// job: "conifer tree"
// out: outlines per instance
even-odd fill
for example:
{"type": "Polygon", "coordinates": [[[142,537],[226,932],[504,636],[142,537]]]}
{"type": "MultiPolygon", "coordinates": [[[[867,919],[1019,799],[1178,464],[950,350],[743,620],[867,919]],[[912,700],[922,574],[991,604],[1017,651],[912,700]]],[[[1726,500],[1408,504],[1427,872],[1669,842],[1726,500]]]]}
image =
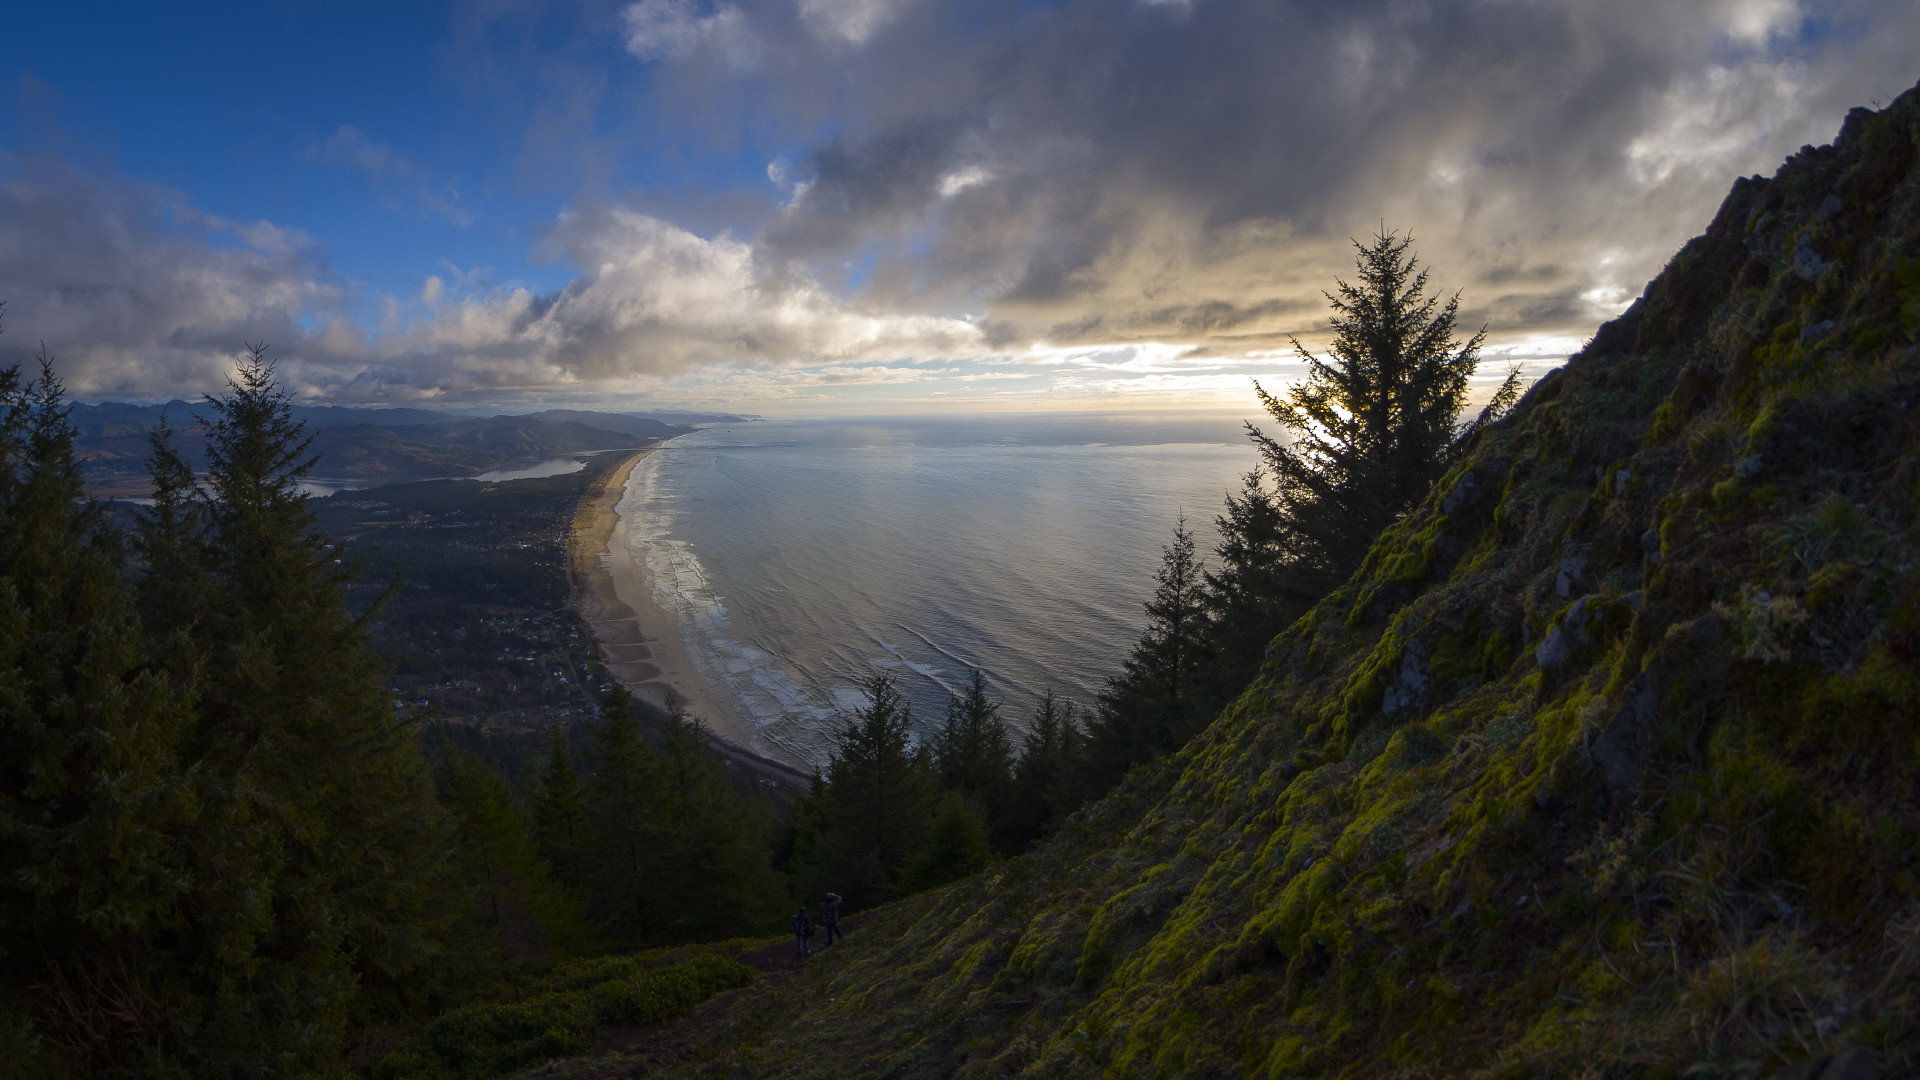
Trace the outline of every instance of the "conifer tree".
{"type": "Polygon", "coordinates": [[[551,864],[558,880],[577,890],[586,883],[586,860],[591,825],[588,812],[587,791],[574,767],[565,729],[556,723],[551,729],[548,758],[538,777],[534,798],[535,832],[539,854],[551,864]]]}
{"type": "Polygon", "coordinates": [[[936,779],[930,758],[911,744],[911,708],[885,673],[877,673],[864,683],[868,703],[834,733],[836,745],[820,792],[819,829],[809,865],[803,869],[804,895],[832,890],[845,898],[847,911],[873,906],[903,894],[902,871],[922,842],[936,779]]]}
{"type": "Polygon", "coordinates": [[[1205,571],[1204,603],[1208,614],[1208,661],[1205,688],[1211,711],[1227,703],[1251,682],[1263,660],[1268,643],[1306,610],[1304,597],[1288,590],[1285,575],[1288,554],[1284,521],[1275,502],[1263,485],[1262,472],[1258,467],[1245,476],[1241,493],[1227,495],[1225,512],[1215,519],[1221,539],[1215,550],[1218,557],[1217,569],[1205,571]]]}
{"type": "Polygon", "coordinates": [[[1080,770],[1082,766],[1082,738],[1073,701],[1059,702],[1049,687],[1035,710],[1032,725],[1025,737],[1013,777],[1009,835],[1012,850],[1021,850],[1055,827],[1077,803],[1080,770]]]}
{"type": "Polygon", "coordinates": [[[987,824],[975,801],[959,790],[949,790],[942,794],[933,808],[925,842],[909,860],[902,873],[902,893],[911,893],[935,887],[976,872],[986,866],[990,856],[987,824]]]}
{"type": "Polygon", "coordinates": [[[1086,773],[1090,797],[1103,792],[1131,767],[1177,748],[1207,720],[1201,691],[1208,655],[1203,567],[1196,556],[1195,540],[1182,519],[1176,525],[1173,541],[1165,547],[1153,597],[1143,606],[1149,622],[1119,675],[1110,680],[1088,732],[1086,773]]]}
{"type": "Polygon", "coordinates": [[[369,648],[366,619],[349,614],[344,593],[352,571],[316,528],[299,485],[314,460],[261,348],[254,348],[223,394],[208,398],[207,478],[199,483],[161,431],[152,461],[156,500],[140,528],[141,606],[156,657],[194,668],[199,695],[193,729],[183,745],[183,764],[193,773],[204,826],[196,857],[225,871],[195,900],[194,917],[228,937],[207,969],[206,1015],[198,1021],[201,1041],[226,1047],[237,1070],[250,1060],[315,1061],[330,1055],[349,1014],[389,1009],[431,988],[430,966],[445,942],[448,826],[411,731],[396,723],[383,685],[385,670],[369,648]]]}
{"type": "Polygon", "coordinates": [[[582,903],[553,879],[551,865],[539,856],[534,840],[512,804],[512,792],[499,776],[470,757],[460,755],[447,764],[446,800],[457,824],[457,858],[461,878],[472,892],[471,921],[484,939],[468,949],[469,954],[503,953],[508,965],[522,969],[550,961],[556,957],[591,952],[593,942],[582,903]]]}
{"type": "Polygon", "coordinates": [[[663,800],[659,763],[645,742],[628,691],[615,685],[602,700],[602,725],[596,730],[593,754],[599,768],[593,778],[590,795],[594,840],[591,874],[593,913],[612,943],[634,949],[664,940],[673,883],[662,880],[658,871],[670,841],[670,824],[662,817],[663,800]]]}
{"type": "MultiPolygon", "coordinates": [[[[1464,432],[1457,425],[1485,336],[1484,329],[1462,343],[1455,336],[1459,297],[1427,296],[1429,276],[1411,253],[1412,240],[1384,231],[1365,244],[1356,241],[1358,283],[1339,280],[1331,294],[1333,339],[1325,360],[1293,341],[1308,375],[1277,398],[1255,384],[1259,401],[1284,433],[1279,439],[1247,425],[1274,487],[1261,493],[1280,522],[1279,602],[1302,610],[1344,580],[1358,566],[1376,535],[1422,496],[1452,463],[1465,436],[1497,418],[1517,398],[1518,374],[1511,372],[1485,410],[1464,432]]],[[[1248,565],[1271,569],[1258,559],[1248,565]]]]}
{"type": "Polygon", "coordinates": [[[0,867],[0,1059],[11,1076],[68,1075],[140,1070],[164,1052],[169,1030],[190,1008],[180,985],[182,948],[190,945],[178,933],[198,868],[182,843],[196,827],[196,808],[175,751],[190,718],[190,689],[166,673],[149,668],[124,586],[122,541],[99,505],[86,500],[72,451],[75,434],[60,384],[43,358],[38,378],[22,386],[18,367],[0,371],[0,867]]]}
{"type": "Polygon", "coordinates": [[[933,741],[933,755],[943,789],[963,793],[977,805],[988,824],[989,832],[996,841],[1004,842],[1009,824],[1009,792],[1013,763],[1012,737],[998,715],[999,704],[988,697],[983,673],[975,669],[963,695],[949,697],[945,722],[933,741]]]}
{"type": "Polygon", "coordinates": [[[660,760],[665,800],[664,815],[673,831],[662,876],[677,898],[665,923],[675,940],[714,940],[749,933],[776,924],[784,904],[769,858],[767,838],[773,829],[763,806],[751,805],[731,788],[699,722],[688,717],[678,702],[670,699],[668,714],[662,724],[660,760]]]}

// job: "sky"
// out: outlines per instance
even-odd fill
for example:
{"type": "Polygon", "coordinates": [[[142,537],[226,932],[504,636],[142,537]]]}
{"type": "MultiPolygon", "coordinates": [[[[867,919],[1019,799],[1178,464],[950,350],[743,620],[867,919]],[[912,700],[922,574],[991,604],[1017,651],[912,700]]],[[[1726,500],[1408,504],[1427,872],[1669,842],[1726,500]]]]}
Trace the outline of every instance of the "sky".
{"type": "Polygon", "coordinates": [[[94,4],[73,0],[11,10],[0,43],[0,362],[28,362],[43,346],[80,400],[160,400],[218,389],[244,344],[267,341],[283,383],[307,401],[369,405],[719,408],[762,413],[1232,408],[1300,372],[1292,344],[1326,341],[1326,289],[1353,271],[1353,242],[1384,228],[1411,235],[1438,291],[1459,295],[1462,330],[1487,329],[1485,378],[1553,367],[1626,306],[1686,239],[1702,231],[1736,176],[1771,172],[1800,145],[1830,142],[1849,107],[1884,105],[1920,80],[1920,5],[1906,0],[718,0],[94,4]]]}

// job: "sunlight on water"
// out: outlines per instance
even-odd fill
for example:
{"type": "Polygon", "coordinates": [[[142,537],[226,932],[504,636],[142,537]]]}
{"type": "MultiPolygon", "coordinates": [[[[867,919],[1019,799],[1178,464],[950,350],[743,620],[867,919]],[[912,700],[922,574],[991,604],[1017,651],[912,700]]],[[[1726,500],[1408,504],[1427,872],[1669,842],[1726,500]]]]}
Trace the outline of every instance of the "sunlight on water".
{"type": "Polygon", "coordinates": [[[1138,636],[1162,547],[1183,512],[1207,554],[1215,541],[1213,517],[1255,457],[1233,416],[1168,421],[1078,415],[1062,417],[776,421],[709,429],[673,441],[635,468],[620,507],[629,524],[630,554],[648,566],[658,604],[674,616],[690,657],[723,707],[734,704],[779,754],[800,762],[824,761],[835,716],[859,704],[858,681],[875,670],[895,673],[923,733],[939,723],[947,696],[961,688],[974,666],[983,670],[1006,718],[1022,728],[1041,690],[1089,703],[1138,636]]]}

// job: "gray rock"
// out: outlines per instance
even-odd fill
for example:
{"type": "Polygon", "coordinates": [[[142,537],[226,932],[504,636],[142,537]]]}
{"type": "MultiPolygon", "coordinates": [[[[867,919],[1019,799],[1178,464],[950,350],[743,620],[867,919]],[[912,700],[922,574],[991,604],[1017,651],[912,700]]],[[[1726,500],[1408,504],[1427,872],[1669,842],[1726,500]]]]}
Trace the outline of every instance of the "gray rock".
{"type": "Polygon", "coordinates": [[[1470,508],[1479,501],[1480,493],[1473,471],[1469,470],[1455,486],[1443,502],[1441,509],[1443,514],[1451,518],[1460,512],[1470,508]]]}
{"type": "Polygon", "coordinates": [[[1621,705],[1588,746],[1588,756],[1597,769],[1610,799],[1617,803],[1630,794],[1638,780],[1640,755],[1638,747],[1642,733],[1650,729],[1657,719],[1660,697],[1652,672],[1643,671],[1630,682],[1623,695],[1621,705]]]}
{"type": "Polygon", "coordinates": [[[1563,598],[1570,596],[1573,588],[1584,576],[1587,560],[1584,554],[1574,554],[1562,559],[1557,573],[1555,586],[1557,594],[1563,598]]]}
{"type": "Polygon", "coordinates": [[[1587,628],[1599,610],[1600,596],[1588,595],[1571,604],[1561,621],[1551,629],[1535,651],[1536,662],[1541,668],[1550,670],[1562,666],[1575,652],[1591,643],[1587,628]]]}
{"type": "Polygon", "coordinates": [[[1428,648],[1426,638],[1422,636],[1415,638],[1406,645],[1398,670],[1382,697],[1382,713],[1389,716],[1405,710],[1417,710],[1424,705],[1432,680],[1427,654],[1428,648]]]}
{"type": "Polygon", "coordinates": [[[1629,802],[1638,786],[1647,744],[1657,744],[1662,697],[1668,675],[1677,665],[1685,666],[1715,649],[1719,636],[1718,617],[1708,614],[1684,626],[1679,632],[1668,636],[1642,670],[1628,684],[1620,698],[1620,706],[1589,740],[1586,747],[1587,758],[1597,771],[1610,803],[1616,807],[1629,802]]]}
{"type": "Polygon", "coordinates": [[[1742,480],[1749,480],[1755,478],[1763,472],[1765,463],[1763,457],[1759,455],[1754,455],[1740,459],[1735,465],[1735,475],[1742,480]]]}
{"type": "Polygon", "coordinates": [[[1803,232],[1793,253],[1793,267],[1795,274],[1805,281],[1812,282],[1824,274],[1831,264],[1813,249],[1811,236],[1803,232]]]}
{"type": "Polygon", "coordinates": [[[1661,560],[1661,541],[1657,528],[1650,528],[1641,535],[1641,543],[1648,562],[1656,565],[1661,560]]]}
{"type": "Polygon", "coordinates": [[[1828,194],[1816,211],[1814,219],[1818,222],[1824,222],[1832,218],[1845,209],[1844,201],[1832,194],[1828,194]]]}

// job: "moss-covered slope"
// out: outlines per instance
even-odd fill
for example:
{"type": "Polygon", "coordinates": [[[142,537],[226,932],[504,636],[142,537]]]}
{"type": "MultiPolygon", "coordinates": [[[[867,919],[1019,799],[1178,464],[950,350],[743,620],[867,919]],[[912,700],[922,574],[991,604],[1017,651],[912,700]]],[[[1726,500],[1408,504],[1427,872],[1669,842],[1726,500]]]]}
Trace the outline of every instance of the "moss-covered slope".
{"type": "Polygon", "coordinates": [[[871,917],[860,936],[811,968],[691,1072],[855,1076],[1658,1076],[1809,1075],[1824,1056],[1830,1078],[1909,1068],[1920,1058],[1915,975],[1920,959],[1920,553],[1913,530],[1920,486],[1920,90],[1877,114],[1855,109],[1833,146],[1803,149],[1775,175],[1738,181],[1706,234],[1688,244],[1632,308],[1491,431],[1423,506],[1380,538],[1357,577],[1274,642],[1260,681],[1181,755],[1127,783],[1039,852],[871,917]]]}

